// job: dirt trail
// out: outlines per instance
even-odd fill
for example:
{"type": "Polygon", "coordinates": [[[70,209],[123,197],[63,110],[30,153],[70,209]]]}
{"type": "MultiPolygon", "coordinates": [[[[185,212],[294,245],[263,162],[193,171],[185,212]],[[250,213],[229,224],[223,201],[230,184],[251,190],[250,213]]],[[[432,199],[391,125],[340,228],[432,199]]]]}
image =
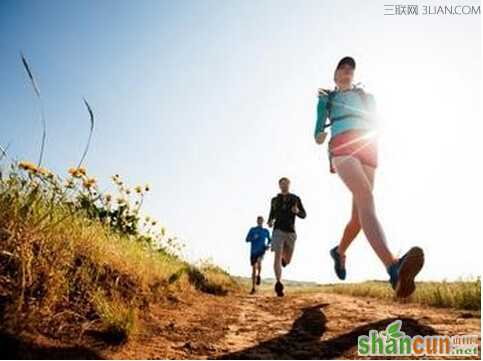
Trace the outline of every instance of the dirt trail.
{"type": "Polygon", "coordinates": [[[220,297],[202,295],[160,306],[154,310],[154,314],[145,320],[137,337],[126,345],[97,352],[101,358],[158,358],[235,359],[309,359],[358,358],[356,346],[358,335],[367,334],[370,329],[382,329],[395,319],[403,319],[403,329],[408,335],[421,334],[480,334],[480,313],[426,307],[410,304],[403,304],[323,293],[297,293],[280,299],[267,294],[253,296],[239,295],[220,297]]]}

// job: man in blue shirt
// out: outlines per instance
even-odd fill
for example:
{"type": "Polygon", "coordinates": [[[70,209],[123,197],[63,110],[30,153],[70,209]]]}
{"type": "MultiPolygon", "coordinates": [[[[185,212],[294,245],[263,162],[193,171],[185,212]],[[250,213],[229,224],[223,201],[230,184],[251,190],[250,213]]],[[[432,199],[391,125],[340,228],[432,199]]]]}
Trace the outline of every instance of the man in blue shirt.
{"type": "Polygon", "coordinates": [[[263,227],[264,220],[262,216],[257,216],[257,226],[250,229],[246,238],[246,242],[251,242],[250,259],[250,263],[252,267],[252,287],[251,294],[255,294],[255,286],[260,285],[261,281],[261,265],[263,257],[271,241],[269,230],[263,227]],[[266,239],[268,241],[266,244],[266,239]]]}

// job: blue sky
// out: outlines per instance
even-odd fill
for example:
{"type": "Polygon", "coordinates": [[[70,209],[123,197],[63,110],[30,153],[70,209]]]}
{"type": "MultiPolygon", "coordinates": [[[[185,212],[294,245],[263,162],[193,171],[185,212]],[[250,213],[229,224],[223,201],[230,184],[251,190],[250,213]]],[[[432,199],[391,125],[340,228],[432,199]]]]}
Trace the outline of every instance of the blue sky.
{"type": "MultiPolygon", "coordinates": [[[[30,61],[42,93],[48,125],[46,165],[60,173],[78,162],[88,133],[88,116],[80,99],[85,96],[91,104],[98,120],[86,166],[107,188],[109,176],[118,172],[131,184],[150,182],[152,189],[145,210],[186,242],[188,259],[209,258],[236,274],[249,274],[248,248],[244,243],[245,234],[258,214],[267,215],[270,198],[277,192],[277,179],[282,175],[292,178],[293,189],[303,200],[309,217],[298,223],[299,239],[293,264],[286,277],[322,281],[335,281],[327,251],[337,242],[350,211],[350,197],[339,180],[327,171],[326,147],[316,147],[312,139],[317,87],[332,86],[332,70],[340,57],[352,54],[358,62],[357,77],[374,94],[382,117],[381,165],[376,182],[377,207],[392,249],[399,254],[415,243],[424,246],[429,260],[421,276],[430,280],[480,274],[479,261],[472,251],[477,243],[480,176],[475,164],[482,162],[477,158],[481,115],[481,32],[479,16],[383,16],[384,1],[229,1],[5,1],[0,1],[0,144],[11,143],[10,153],[19,159],[37,159],[40,142],[40,128],[35,100],[18,57],[21,49],[30,61]]],[[[385,272],[361,235],[349,252],[349,279],[385,278],[385,272]]],[[[265,263],[264,276],[271,276],[271,255],[265,263]]]]}

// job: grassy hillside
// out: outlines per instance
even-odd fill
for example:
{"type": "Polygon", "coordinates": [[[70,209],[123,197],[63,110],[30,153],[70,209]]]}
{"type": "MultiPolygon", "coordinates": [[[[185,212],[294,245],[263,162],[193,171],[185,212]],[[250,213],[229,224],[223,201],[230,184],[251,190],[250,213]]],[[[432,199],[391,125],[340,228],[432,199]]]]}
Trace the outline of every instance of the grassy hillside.
{"type": "Polygon", "coordinates": [[[236,283],[227,273],[211,265],[190,265],[179,257],[176,240],[166,236],[164,229],[158,227],[155,221],[141,216],[140,209],[145,193],[149,191],[149,186],[140,186],[130,189],[116,176],[112,178],[119,193],[115,196],[100,192],[94,179],[82,168],[72,168],[65,180],[46,169],[27,162],[20,162],[0,171],[0,279],[0,331],[19,335],[26,332],[57,338],[63,333],[78,334],[90,329],[99,330],[116,338],[120,341],[126,340],[135,329],[139,313],[148,310],[150,304],[174,294],[186,292],[206,292],[214,294],[223,294],[236,287],[236,283]]]}
{"type": "MultiPolygon", "coordinates": [[[[402,300],[402,302],[411,302],[438,307],[445,307],[470,310],[481,310],[481,283],[479,277],[476,281],[442,282],[418,282],[416,292],[407,300],[402,300]]],[[[319,288],[323,291],[360,297],[373,297],[383,299],[394,299],[394,293],[388,282],[376,281],[369,281],[360,283],[323,285],[319,288]]]]}
{"type": "MultiPolygon", "coordinates": [[[[287,288],[287,291],[293,293],[308,293],[325,292],[343,294],[358,297],[371,297],[383,299],[395,300],[399,302],[411,302],[429,306],[473,310],[479,311],[481,308],[481,289],[480,278],[473,281],[443,282],[418,282],[416,291],[410,298],[401,300],[394,297],[394,292],[386,281],[370,281],[358,283],[321,284],[314,282],[284,280],[284,284],[287,288]]],[[[259,291],[272,293],[275,280],[271,278],[262,279],[262,282],[259,291]]],[[[251,279],[247,277],[237,277],[237,281],[248,291],[251,287],[251,279]]]]}

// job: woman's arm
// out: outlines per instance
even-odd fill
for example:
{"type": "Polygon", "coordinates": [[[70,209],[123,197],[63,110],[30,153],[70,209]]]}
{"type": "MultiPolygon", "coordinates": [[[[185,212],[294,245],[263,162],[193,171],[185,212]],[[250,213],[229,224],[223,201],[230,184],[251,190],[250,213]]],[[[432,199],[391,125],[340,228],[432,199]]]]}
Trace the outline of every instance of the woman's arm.
{"type": "Polygon", "coordinates": [[[314,137],[318,144],[322,144],[325,139],[324,133],[324,128],[326,123],[327,117],[327,107],[328,95],[319,95],[319,98],[317,108],[317,116],[315,129],[314,133],[314,137]]]}

